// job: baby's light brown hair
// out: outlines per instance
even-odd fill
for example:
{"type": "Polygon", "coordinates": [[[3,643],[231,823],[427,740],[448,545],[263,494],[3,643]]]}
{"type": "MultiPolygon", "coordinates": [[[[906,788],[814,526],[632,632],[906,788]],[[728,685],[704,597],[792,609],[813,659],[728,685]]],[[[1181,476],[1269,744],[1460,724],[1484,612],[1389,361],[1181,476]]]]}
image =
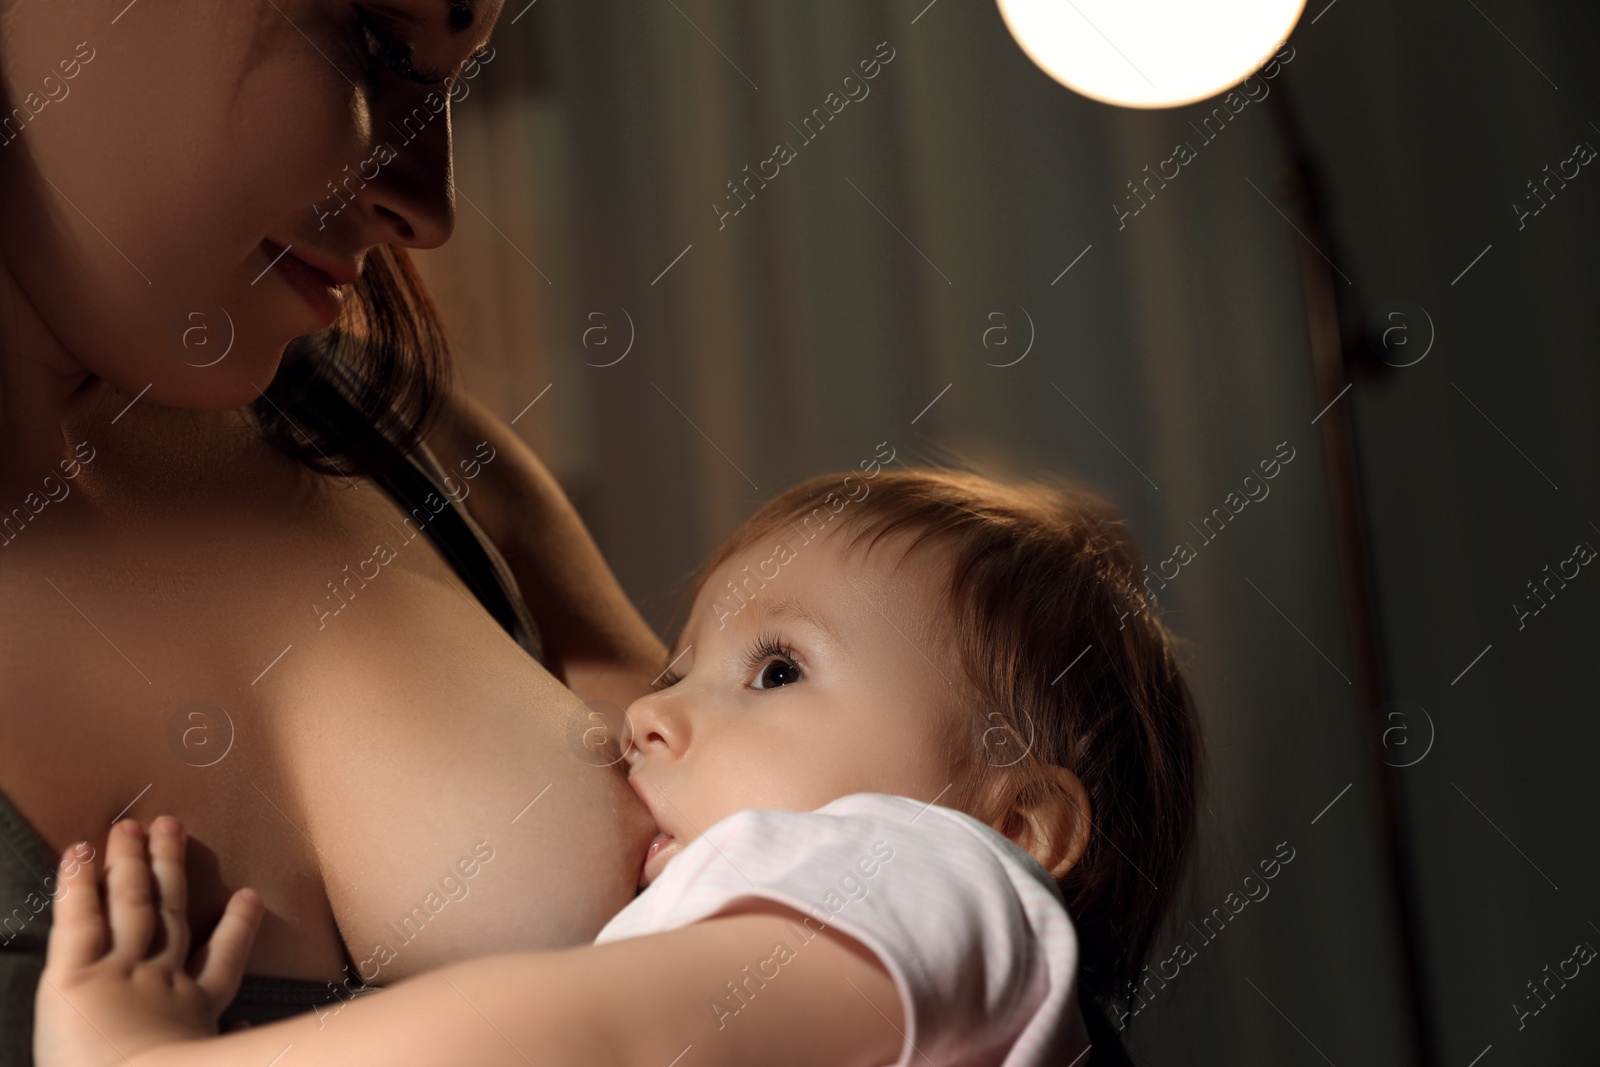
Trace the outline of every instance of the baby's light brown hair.
{"type": "Polygon", "coordinates": [[[1180,642],[1163,624],[1141,586],[1141,560],[1122,519],[1103,499],[1064,480],[1009,484],[965,471],[927,468],[878,468],[871,471],[825,474],[803,481],[762,506],[733,533],[701,570],[695,590],[726,561],[771,539],[824,528],[847,549],[901,532],[912,535],[908,551],[925,543],[946,553],[955,651],[974,713],[954,738],[954,764],[970,771],[942,802],[1008,832],[1004,819],[978,809],[996,775],[1017,775],[1024,789],[1046,788],[1041,763],[1067,768],[1081,780],[1090,798],[1092,828],[1086,850],[1059,884],[1080,940],[1080,996],[1107,1006],[1135,981],[1179,877],[1194,830],[1200,758],[1198,719],[1177,655],[1180,642]]]}

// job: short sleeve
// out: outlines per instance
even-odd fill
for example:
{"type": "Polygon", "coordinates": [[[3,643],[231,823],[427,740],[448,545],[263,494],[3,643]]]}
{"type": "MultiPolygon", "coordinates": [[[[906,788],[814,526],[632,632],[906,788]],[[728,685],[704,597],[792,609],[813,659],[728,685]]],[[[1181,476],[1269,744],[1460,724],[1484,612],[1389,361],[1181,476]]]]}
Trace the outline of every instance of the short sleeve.
{"type": "MultiPolygon", "coordinates": [[[[1054,882],[1032,857],[983,824],[951,809],[880,794],[855,794],[810,813],[751,810],[737,813],[714,825],[676,856],[657,880],[603,929],[597,943],[674,929],[707,918],[751,897],[776,902],[798,911],[785,950],[797,954],[826,927],[837,928],[874,952],[897,984],[908,1026],[898,1065],[1067,1064],[1086,1044],[1074,994],[1078,943],[1054,882]]],[[[780,957],[751,973],[756,983],[775,977],[787,957],[780,957]]],[[[731,991],[724,1007],[735,1015],[743,1003],[731,991]]]]}

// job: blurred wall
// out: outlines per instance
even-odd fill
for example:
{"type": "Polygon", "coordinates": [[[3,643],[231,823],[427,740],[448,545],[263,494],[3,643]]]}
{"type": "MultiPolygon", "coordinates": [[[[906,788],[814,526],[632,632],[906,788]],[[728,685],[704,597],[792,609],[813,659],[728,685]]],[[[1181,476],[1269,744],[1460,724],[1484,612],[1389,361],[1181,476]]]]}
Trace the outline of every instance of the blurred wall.
{"type": "Polygon", "coordinates": [[[1413,1063],[1394,908],[1381,860],[1370,741],[1361,731],[1337,569],[1300,270],[1305,219],[1284,178],[1289,148],[1276,106],[1289,101],[1324,177],[1347,338],[1403,322],[1384,353],[1414,366],[1353,359],[1348,404],[1358,434],[1386,663],[1408,717],[1386,753],[1400,790],[1424,916],[1425,971],[1443,1063],[1565,1063],[1593,1061],[1600,979],[1579,978],[1522,1026],[1510,1006],[1582,939],[1600,946],[1591,776],[1597,588],[1582,574],[1520,629],[1511,602],[1595,530],[1594,303],[1597,179],[1581,174],[1520,231],[1508,204],[1580,139],[1592,143],[1594,11],[1413,1],[1384,7],[1314,1],[1269,92],[1201,133],[1215,103],[1159,113],[1116,110],[1063,90],[1025,60],[987,0],[856,3],[510,0],[492,59],[455,112],[460,220],[453,243],[420,259],[445,312],[468,386],[515,425],[559,475],[645,615],[667,632],[687,575],[756,504],[805,475],[854,465],[887,440],[903,461],[959,461],[1002,476],[1065,469],[1096,485],[1127,511],[1152,564],[1187,543],[1195,556],[1160,594],[1169,623],[1194,642],[1191,667],[1211,751],[1197,862],[1156,958],[1189,944],[1194,957],[1165,989],[1154,982],[1130,1029],[1134,1050],[1151,1064],[1413,1063]],[[1213,536],[1201,524],[1265,460],[1292,454],[1259,498],[1213,536]],[[1203,930],[1203,922],[1262,862],[1284,857],[1265,897],[1203,930]],[[1196,152],[1176,180],[1129,189],[1182,141],[1196,152]],[[832,113],[846,77],[876,58],[870,92],[832,113]]]}
{"type": "Polygon", "coordinates": [[[1600,8],[1590,4],[1409,1],[1400,5],[1340,5],[1305,33],[1295,99],[1326,176],[1339,243],[1335,256],[1374,312],[1395,299],[1419,303],[1438,325],[1435,346],[1425,361],[1376,380],[1358,380],[1353,396],[1368,490],[1383,624],[1396,695],[1428,709],[1438,738],[1428,758],[1403,772],[1425,914],[1424,932],[1445,1063],[1576,1064],[1600,1061],[1600,981],[1546,982],[1581,941],[1600,948],[1600,865],[1594,845],[1599,811],[1592,765],[1600,740],[1594,714],[1600,587],[1582,567],[1574,579],[1542,584],[1583,542],[1600,549],[1599,376],[1594,360],[1600,276],[1600,185],[1583,165],[1571,181],[1540,185],[1544,209],[1525,184],[1559,168],[1580,142],[1600,150],[1600,111],[1593,58],[1600,39],[1600,8]],[[1546,606],[1527,587],[1537,581],[1546,606]]]}

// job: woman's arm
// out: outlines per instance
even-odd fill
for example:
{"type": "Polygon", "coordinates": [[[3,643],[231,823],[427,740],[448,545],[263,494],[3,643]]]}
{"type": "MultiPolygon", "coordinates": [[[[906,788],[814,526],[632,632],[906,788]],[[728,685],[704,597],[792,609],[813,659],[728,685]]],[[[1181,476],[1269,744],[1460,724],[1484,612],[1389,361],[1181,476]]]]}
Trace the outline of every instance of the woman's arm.
{"type": "Polygon", "coordinates": [[[667,650],[625,594],[569,499],[545,466],[512,429],[460,389],[455,390],[427,442],[448,472],[469,487],[464,505],[505,557],[540,631],[552,672],[585,700],[606,699],[624,708],[636,697],[650,691],[650,683],[665,664],[667,650]],[[494,459],[483,464],[479,447],[486,441],[494,459]],[[464,480],[464,461],[478,476],[464,480]]]}
{"type": "Polygon", "coordinates": [[[189,933],[182,917],[183,839],[167,824],[150,835],[153,877],[141,838],[115,827],[107,843],[106,909],[99,904],[96,860],[64,862],[46,973],[40,987],[36,1048],[40,1066],[210,1067],[246,1063],[343,1067],[354,1062],[406,1067],[462,1062],[481,1067],[593,1067],[708,1067],[761,1064],[777,1067],[876,1067],[899,1058],[904,1015],[896,986],[873,952],[835,931],[804,930],[800,913],[763,901],[749,901],[734,912],[667,933],[554,952],[506,954],[453,964],[325,1011],[218,1037],[205,1036],[237,985],[261,906],[241,889],[216,933],[185,968],[189,933]]]}

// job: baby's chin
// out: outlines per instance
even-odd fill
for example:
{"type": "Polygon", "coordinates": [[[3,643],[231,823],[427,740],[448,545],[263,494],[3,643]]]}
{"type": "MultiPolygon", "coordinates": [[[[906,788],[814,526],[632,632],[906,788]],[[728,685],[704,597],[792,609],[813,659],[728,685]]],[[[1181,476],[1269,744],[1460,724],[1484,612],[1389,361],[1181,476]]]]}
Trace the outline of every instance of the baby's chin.
{"type": "Polygon", "coordinates": [[[672,835],[659,831],[649,846],[640,874],[639,888],[644,889],[654,882],[674,856],[683,849],[683,844],[672,835]]]}

